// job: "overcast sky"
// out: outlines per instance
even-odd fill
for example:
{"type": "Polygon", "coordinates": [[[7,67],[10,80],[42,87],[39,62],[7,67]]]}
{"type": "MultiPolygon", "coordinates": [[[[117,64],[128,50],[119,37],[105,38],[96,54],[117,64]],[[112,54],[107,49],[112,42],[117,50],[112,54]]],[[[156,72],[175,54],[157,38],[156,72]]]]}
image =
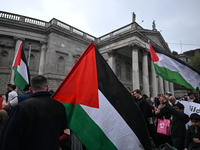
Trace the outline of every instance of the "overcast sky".
{"type": "Polygon", "coordinates": [[[0,0],[0,10],[3,11],[14,13],[34,18],[49,22],[53,18],[54,18],[73,26],[79,29],[96,37],[99,37],[110,32],[126,25],[132,22],[132,13],[135,12],[136,16],[136,22],[141,26],[146,29],[152,29],[152,23],[154,19],[155,21],[157,30],[160,31],[163,37],[170,47],[171,51],[176,51],[179,53],[189,50],[193,49],[200,48],[200,0],[34,0],[30,1],[26,0],[0,0]]]}

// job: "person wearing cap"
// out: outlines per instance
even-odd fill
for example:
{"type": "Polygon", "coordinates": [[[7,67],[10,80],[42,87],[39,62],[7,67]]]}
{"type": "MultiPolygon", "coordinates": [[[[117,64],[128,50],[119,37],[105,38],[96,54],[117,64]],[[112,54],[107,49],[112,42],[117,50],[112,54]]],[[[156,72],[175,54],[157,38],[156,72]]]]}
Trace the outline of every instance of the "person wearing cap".
{"type": "Polygon", "coordinates": [[[170,92],[166,92],[166,93],[168,97],[172,96],[172,93],[170,92]]]}
{"type": "Polygon", "coordinates": [[[190,118],[192,125],[188,127],[188,129],[186,133],[184,147],[186,148],[183,150],[188,150],[189,144],[191,144],[192,150],[199,150],[200,148],[200,115],[196,114],[197,113],[192,113],[190,116],[190,118]]]}
{"type": "Polygon", "coordinates": [[[189,120],[189,116],[184,113],[184,105],[178,102],[179,103],[174,104],[174,108],[170,105],[166,98],[164,96],[164,102],[166,106],[166,108],[170,111],[173,116],[171,123],[171,135],[172,143],[175,148],[179,150],[181,150],[184,148],[184,144],[186,131],[185,123],[186,125],[189,120]]]}
{"type": "Polygon", "coordinates": [[[29,89],[30,85],[28,83],[28,86],[27,84],[23,90],[25,94],[21,95],[18,96],[13,99],[13,100],[6,102],[4,98],[4,100],[2,104],[3,109],[6,109],[7,110],[15,106],[19,103],[27,99],[29,95],[31,95],[32,94],[29,89]]]}

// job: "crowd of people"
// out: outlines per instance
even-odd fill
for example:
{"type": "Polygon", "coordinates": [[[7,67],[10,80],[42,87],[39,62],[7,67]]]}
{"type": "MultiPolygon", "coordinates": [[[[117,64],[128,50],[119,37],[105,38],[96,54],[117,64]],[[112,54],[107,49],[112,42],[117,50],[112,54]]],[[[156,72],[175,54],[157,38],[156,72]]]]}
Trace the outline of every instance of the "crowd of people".
{"type": "Polygon", "coordinates": [[[66,131],[67,127],[67,119],[64,106],[60,103],[51,97],[52,91],[49,91],[49,87],[47,83],[47,79],[43,76],[39,75],[31,79],[31,86],[27,85],[24,89],[24,94],[18,96],[15,91],[16,85],[7,84],[7,90],[6,94],[1,96],[2,102],[2,110],[0,110],[0,149],[3,150],[16,149],[23,150],[27,149],[32,150],[40,149],[44,150],[57,149],[62,145],[63,146],[63,150],[67,150],[67,146],[62,144],[64,138],[64,141],[69,141],[69,132],[66,131]],[[66,137],[63,136],[66,135],[66,137]]]}
{"type": "Polygon", "coordinates": [[[146,122],[147,128],[149,132],[149,135],[153,142],[152,146],[155,147],[161,147],[161,146],[166,144],[170,145],[178,150],[188,150],[189,147],[193,150],[200,150],[200,117],[197,113],[193,113],[189,116],[184,113],[184,105],[180,103],[181,100],[191,102],[200,103],[196,97],[195,98],[195,93],[191,92],[185,95],[183,99],[175,97],[169,92],[166,93],[166,95],[162,94],[158,94],[158,96],[153,99],[149,98],[148,96],[144,94],[142,95],[139,89],[137,89],[130,93],[133,97],[134,102],[137,104],[141,111],[143,115],[146,122]],[[169,134],[161,133],[159,133],[157,129],[158,127],[158,121],[164,119],[169,120],[170,124],[169,134]],[[190,120],[192,124],[192,125],[187,128],[189,129],[186,129],[186,125],[189,121],[190,120]]]}
{"type": "MultiPolygon", "coordinates": [[[[76,136],[67,128],[67,119],[64,106],[51,97],[54,92],[50,90],[48,85],[47,80],[44,76],[38,75],[31,80],[31,86],[27,84],[24,90],[24,94],[18,95],[15,91],[16,87],[15,85],[7,84],[7,92],[3,95],[0,96],[0,149],[4,150],[9,149],[34,149],[57,149],[61,148],[62,150],[79,149],[83,150],[86,149],[81,143],[73,145],[72,141],[76,141],[76,136]]],[[[184,105],[178,101],[182,100],[190,102],[200,103],[195,97],[194,93],[188,93],[182,99],[174,97],[169,91],[166,95],[162,94],[158,94],[158,96],[153,99],[144,94],[143,95],[139,89],[135,89],[131,94],[133,98],[133,102],[138,106],[142,113],[148,129],[149,135],[153,142],[151,147],[159,147],[162,145],[167,143],[175,148],[179,150],[186,150],[190,147],[194,150],[200,150],[200,115],[194,113],[189,116],[184,113],[184,105]],[[170,124],[171,126],[169,135],[160,133],[157,132],[158,124],[159,121],[164,119],[170,120],[170,124]],[[186,129],[186,124],[190,121],[193,124],[186,129]]]]}

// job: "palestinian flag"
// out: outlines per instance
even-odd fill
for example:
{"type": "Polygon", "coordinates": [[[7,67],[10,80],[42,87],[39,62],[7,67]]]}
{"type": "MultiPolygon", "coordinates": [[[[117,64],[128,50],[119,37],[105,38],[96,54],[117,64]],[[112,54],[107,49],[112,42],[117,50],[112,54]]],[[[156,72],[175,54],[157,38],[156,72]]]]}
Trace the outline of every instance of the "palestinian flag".
{"type": "Polygon", "coordinates": [[[14,75],[14,82],[17,87],[24,93],[23,89],[24,89],[26,85],[30,83],[30,78],[29,71],[27,63],[23,49],[23,45],[22,40],[19,45],[19,47],[15,57],[13,63],[12,67],[15,72],[14,75]]]}
{"type": "Polygon", "coordinates": [[[65,106],[68,119],[68,126],[75,134],[88,150],[117,150],[115,149],[123,150],[134,149],[139,150],[144,149],[148,150],[152,149],[146,125],[142,113],[134,102],[131,95],[116,77],[104,59],[92,43],[91,43],[58,88],[53,97],[65,106]]]}
{"type": "Polygon", "coordinates": [[[154,46],[149,43],[150,48],[151,58],[154,64],[155,70],[155,72],[161,76],[164,79],[170,82],[178,84],[183,86],[187,88],[187,89],[191,89],[196,92],[196,88],[200,80],[200,72],[188,64],[184,62],[163,50],[159,48],[154,46]]]}

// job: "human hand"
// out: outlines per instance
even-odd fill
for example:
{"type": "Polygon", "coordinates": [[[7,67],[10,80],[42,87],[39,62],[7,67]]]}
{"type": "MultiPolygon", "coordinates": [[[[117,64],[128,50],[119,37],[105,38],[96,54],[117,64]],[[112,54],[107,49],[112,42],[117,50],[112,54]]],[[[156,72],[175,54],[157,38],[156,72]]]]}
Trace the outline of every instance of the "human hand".
{"type": "Polygon", "coordinates": [[[160,110],[156,110],[155,113],[156,115],[160,113],[160,110]]]}
{"type": "Polygon", "coordinates": [[[196,143],[200,143],[200,140],[197,138],[193,138],[193,141],[196,143]]]}
{"type": "Polygon", "coordinates": [[[161,94],[161,98],[164,102],[165,103],[167,101],[165,96],[163,95],[165,94],[161,94]]]}

